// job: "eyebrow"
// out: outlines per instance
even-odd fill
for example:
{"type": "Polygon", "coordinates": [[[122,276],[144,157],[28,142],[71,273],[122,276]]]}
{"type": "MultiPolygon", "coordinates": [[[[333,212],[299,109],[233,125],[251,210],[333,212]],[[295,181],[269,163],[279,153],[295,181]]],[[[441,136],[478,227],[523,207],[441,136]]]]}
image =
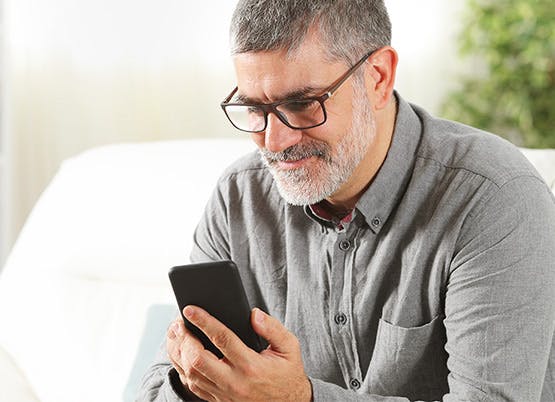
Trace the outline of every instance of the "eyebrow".
{"type": "MultiPolygon", "coordinates": [[[[316,88],[309,86],[304,87],[287,93],[274,99],[273,102],[279,102],[283,100],[291,99],[291,100],[303,98],[308,96],[313,95],[324,90],[326,88],[316,88]]],[[[259,104],[264,103],[259,100],[261,99],[251,98],[242,94],[238,94],[235,98],[235,102],[249,104],[259,104]]]]}

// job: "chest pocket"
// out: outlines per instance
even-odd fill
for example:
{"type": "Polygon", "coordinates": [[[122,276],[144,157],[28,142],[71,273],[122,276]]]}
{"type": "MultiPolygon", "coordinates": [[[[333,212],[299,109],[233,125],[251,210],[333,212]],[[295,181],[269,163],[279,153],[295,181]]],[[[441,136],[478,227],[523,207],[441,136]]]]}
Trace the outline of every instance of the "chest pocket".
{"type": "Polygon", "coordinates": [[[441,400],[442,396],[448,392],[447,376],[448,372],[446,365],[448,355],[444,349],[446,339],[442,316],[438,316],[424,326],[406,328],[393,325],[382,319],[379,320],[376,342],[373,354],[367,374],[366,382],[370,393],[387,396],[391,395],[407,397],[411,400],[441,400]]]}

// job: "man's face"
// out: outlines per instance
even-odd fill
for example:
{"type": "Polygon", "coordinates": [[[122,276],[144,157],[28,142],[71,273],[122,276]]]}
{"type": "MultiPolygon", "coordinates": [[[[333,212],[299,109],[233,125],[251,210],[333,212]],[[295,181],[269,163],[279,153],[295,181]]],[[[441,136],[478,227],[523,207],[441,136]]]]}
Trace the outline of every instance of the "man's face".
{"type": "MultiPolygon", "coordinates": [[[[337,196],[357,185],[355,171],[363,159],[367,157],[376,130],[373,116],[362,79],[351,77],[341,87],[325,104],[327,120],[324,125],[310,129],[296,130],[289,128],[274,115],[269,113],[267,128],[263,133],[251,134],[260,150],[263,161],[269,168],[284,199],[293,205],[304,205],[316,203],[326,198],[337,196]]],[[[294,55],[288,58],[283,51],[238,54],[234,59],[238,82],[238,95],[249,102],[268,103],[293,98],[322,95],[325,89],[350,67],[340,62],[330,63],[326,61],[317,43],[306,41],[294,55]]]]}

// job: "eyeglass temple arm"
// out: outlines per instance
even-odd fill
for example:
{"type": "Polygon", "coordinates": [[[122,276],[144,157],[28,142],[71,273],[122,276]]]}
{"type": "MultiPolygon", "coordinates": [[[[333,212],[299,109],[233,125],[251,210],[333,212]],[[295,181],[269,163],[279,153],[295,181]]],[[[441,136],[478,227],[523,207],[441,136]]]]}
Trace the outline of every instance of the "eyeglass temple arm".
{"type": "Polygon", "coordinates": [[[221,104],[225,104],[229,102],[238,90],[238,86],[236,86],[232,91],[224,100],[221,104]]]}
{"type": "Polygon", "coordinates": [[[370,56],[379,49],[376,49],[371,51],[364,56],[356,63],[341,77],[328,89],[326,93],[328,98],[332,96],[337,89],[352,75],[370,56]]]}

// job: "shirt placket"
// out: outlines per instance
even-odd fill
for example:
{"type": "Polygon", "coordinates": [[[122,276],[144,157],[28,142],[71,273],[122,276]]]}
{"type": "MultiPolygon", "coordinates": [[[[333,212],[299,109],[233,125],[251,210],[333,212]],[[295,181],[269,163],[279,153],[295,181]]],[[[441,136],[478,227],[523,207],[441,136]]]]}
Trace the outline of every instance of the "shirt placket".
{"type": "Polygon", "coordinates": [[[362,386],[362,377],[357,350],[356,338],[354,331],[352,279],[355,254],[357,246],[356,228],[353,222],[344,230],[336,230],[337,238],[334,244],[332,256],[330,300],[329,319],[329,325],[331,329],[331,337],[346,386],[356,391],[362,386]]]}

